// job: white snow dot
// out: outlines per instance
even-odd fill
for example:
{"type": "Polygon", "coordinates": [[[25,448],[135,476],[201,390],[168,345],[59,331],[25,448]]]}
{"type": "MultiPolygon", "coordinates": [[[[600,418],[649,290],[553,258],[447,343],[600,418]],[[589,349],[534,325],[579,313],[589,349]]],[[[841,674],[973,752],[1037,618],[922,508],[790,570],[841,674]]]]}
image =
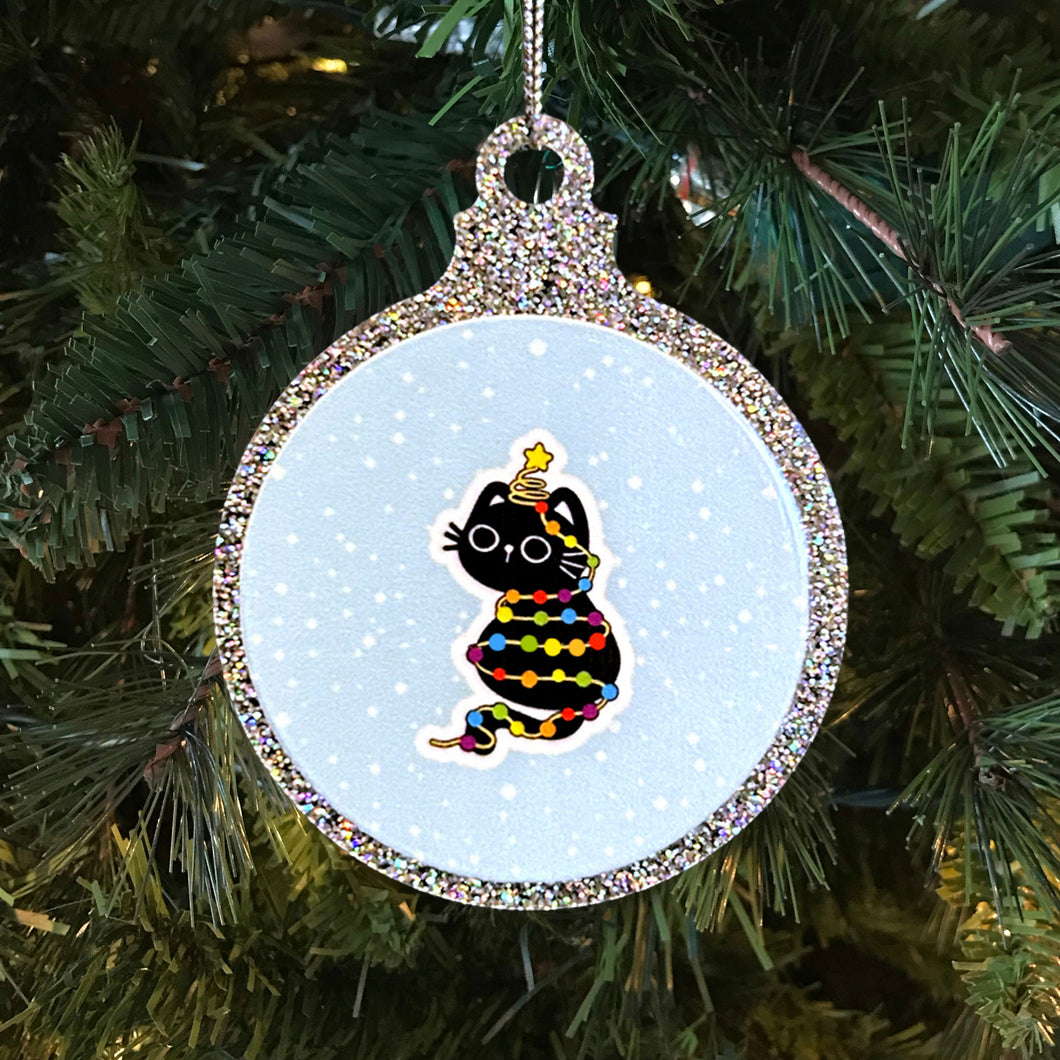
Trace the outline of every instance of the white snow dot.
{"type": "Polygon", "coordinates": [[[807,606],[807,600],[805,596],[799,596],[794,598],[792,602],[797,610],[802,611],[806,610],[807,606]]]}
{"type": "Polygon", "coordinates": [[[287,727],[291,722],[290,715],[286,712],[279,712],[276,716],[275,720],[278,727],[287,727]]]}
{"type": "Polygon", "coordinates": [[[368,457],[364,459],[363,463],[366,468],[370,470],[376,468],[376,462],[372,457],[368,457]]]}
{"type": "Polygon", "coordinates": [[[254,633],[250,638],[251,643],[255,645],[259,645],[263,643],[264,637],[261,633],[254,633]]]}
{"type": "Polygon", "coordinates": [[[568,847],[568,855],[572,857],[576,856],[578,851],[576,847],[572,845],[568,847]]]}
{"type": "Polygon", "coordinates": [[[694,769],[699,772],[704,772],[706,769],[706,761],[702,758],[700,758],[695,761],[694,765],[694,769]]]}
{"type": "Polygon", "coordinates": [[[547,350],[547,344],[544,340],[538,339],[530,340],[528,347],[530,353],[535,356],[542,356],[547,350]]]}
{"type": "Polygon", "coordinates": [[[670,578],[665,584],[666,589],[669,591],[674,591],[677,586],[676,581],[670,578]]]}
{"type": "Polygon", "coordinates": [[[329,506],[324,509],[323,513],[325,517],[332,517],[336,514],[335,509],[329,506]]]}
{"type": "Polygon", "coordinates": [[[607,754],[602,750],[598,750],[595,755],[595,759],[599,762],[604,763],[607,759],[607,754]]]}
{"type": "Polygon", "coordinates": [[[407,384],[412,383],[415,379],[414,375],[410,372],[405,372],[402,376],[402,381],[407,384]]]}
{"type": "Polygon", "coordinates": [[[751,621],[752,617],[751,612],[747,609],[743,609],[738,613],[738,618],[741,623],[747,623],[751,621]]]}
{"type": "Polygon", "coordinates": [[[281,480],[285,478],[287,471],[285,467],[279,464],[274,464],[269,472],[270,476],[275,480],[281,480]]]}
{"type": "Polygon", "coordinates": [[[508,800],[514,799],[517,793],[516,787],[511,783],[507,783],[501,787],[500,792],[502,797],[508,800]]]}
{"type": "Polygon", "coordinates": [[[408,688],[407,684],[402,682],[398,682],[394,687],[394,691],[399,695],[403,694],[407,692],[408,688]]]}
{"type": "Polygon", "coordinates": [[[274,590],[275,593],[282,596],[287,594],[288,591],[288,587],[286,583],[279,583],[275,585],[274,590]]]}
{"type": "Polygon", "coordinates": [[[405,437],[401,432],[397,432],[393,434],[391,439],[394,444],[400,445],[405,442],[405,437]]]}
{"type": "Polygon", "coordinates": [[[381,604],[385,602],[387,598],[385,592],[379,591],[374,595],[375,602],[381,604]]]}
{"type": "Polygon", "coordinates": [[[286,541],[289,545],[293,546],[298,544],[299,540],[298,535],[291,533],[287,535],[286,541]]]}
{"type": "Polygon", "coordinates": [[[698,743],[700,738],[697,732],[689,732],[686,737],[688,743],[693,746],[698,743]]]}
{"type": "Polygon", "coordinates": [[[305,621],[305,627],[308,629],[313,630],[317,628],[318,624],[317,620],[313,618],[310,618],[305,621]]]}
{"type": "Polygon", "coordinates": [[[718,573],[714,578],[714,584],[717,586],[721,586],[725,584],[725,580],[724,575],[718,573]]]}
{"type": "Polygon", "coordinates": [[[668,801],[662,796],[657,796],[653,801],[652,806],[659,811],[665,811],[668,807],[668,801]]]}
{"type": "Polygon", "coordinates": [[[329,755],[328,760],[329,764],[336,765],[339,761],[338,755],[333,753],[334,754],[329,755]]]}
{"type": "Polygon", "coordinates": [[[711,512],[709,508],[705,507],[701,507],[699,511],[699,515],[702,520],[709,520],[711,517],[711,512]]]}
{"type": "Polygon", "coordinates": [[[596,375],[596,371],[592,368],[587,368],[583,374],[585,378],[590,380],[594,379],[596,375]]]}
{"type": "Polygon", "coordinates": [[[284,660],[285,656],[283,649],[279,649],[273,655],[274,659],[278,662],[282,662],[284,660]]]}
{"type": "Polygon", "coordinates": [[[762,497],[767,500],[776,500],[778,496],[777,492],[773,485],[769,483],[761,492],[762,497]]]}
{"type": "Polygon", "coordinates": [[[372,648],[377,642],[375,636],[369,633],[364,636],[362,643],[365,648],[372,648]]]}
{"type": "Polygon", "coordinates": [[[653,384],[653,378],[649,376],[643,377],[641,382],[644,387],[651,387],[653,384]]]}
{"type": "Polygon", "coordinates": [[[407,413],[403,410],[399,410],[394,413],[395,420],[402,421],[406,418],[407,413]]]}
{"type": "Polygon", "coordinates": [[[419,836],[421,833],[420,827],[416,825],[412,825],[409,829],[409,834],[415,837],[419,836]]]}
{"type": "Polygon", "coordinates": [[[489,387],[485,387],[481,393],[483,397],[489,399],[495,396],[495,391],[489,387]]]}
{"type": "Polygon", "coordinates": [[[701,479],[696,479],[691,485],[691,490],[695,493],[701,493],[704,489],[704,485],[701,479]]]}
{"type": "Polygon", "coordinates": [[[638,476],[632,476],[627,479],[627,484],[630,489],[636,490],[641,488],[643,484],[642,479],[638,476]]]}

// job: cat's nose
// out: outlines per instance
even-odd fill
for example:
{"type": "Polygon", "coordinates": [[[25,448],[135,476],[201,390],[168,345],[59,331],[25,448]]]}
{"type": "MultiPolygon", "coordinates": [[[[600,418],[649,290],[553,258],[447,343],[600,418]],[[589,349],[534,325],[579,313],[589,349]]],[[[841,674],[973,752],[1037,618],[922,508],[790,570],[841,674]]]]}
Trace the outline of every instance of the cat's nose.
{"type": "Polygon", "coordinates": [[[506,556],[505,562],[507,563],[509,561],[511,553],[514,551],[514,546],[511,544],[504,545],[506,556]]]}

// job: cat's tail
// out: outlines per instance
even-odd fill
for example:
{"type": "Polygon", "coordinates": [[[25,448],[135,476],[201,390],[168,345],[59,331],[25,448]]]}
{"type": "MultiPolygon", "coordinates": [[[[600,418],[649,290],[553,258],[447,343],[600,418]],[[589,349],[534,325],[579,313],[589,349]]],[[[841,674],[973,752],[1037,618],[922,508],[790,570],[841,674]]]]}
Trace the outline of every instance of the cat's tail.
{"type": "Polygon", "coordinates": [[[506,731],[518,739],[557,741],[573,735],[584,723],[596,720],[609,700],[603,697],[579,708],[566,708],[542,719],[524,713],[503,702],[497,702],[472,709],[465,716],[465,731],[462,735],[442,740],[433,738],[429,741],[432,746],[442,748],[458,747],[465,752],[488,756],[497,747],[497,732],[506,731]]]}

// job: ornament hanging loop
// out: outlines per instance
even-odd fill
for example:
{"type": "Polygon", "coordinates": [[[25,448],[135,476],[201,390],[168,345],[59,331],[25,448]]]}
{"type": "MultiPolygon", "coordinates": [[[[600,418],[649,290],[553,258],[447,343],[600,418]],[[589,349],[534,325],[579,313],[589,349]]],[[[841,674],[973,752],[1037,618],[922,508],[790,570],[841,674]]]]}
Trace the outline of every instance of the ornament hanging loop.
{"type": "Polygon", "coordinates": [[[554,212],[564,209],[590,207],[594,182],[594,172],[591,152],[582,137],[562,120],[540,113],[533,122],[527,117],[512,118],[494,130],[479,149],[476,168],[476,181],[480,198],[493,204],[516,205],[519,211],[543,211],[554,212]],[[563,166],[562,180],[554,195],[544,202],[530,203],[518,200],[505,181],[505,168],[509,158],[520,150],[546,147],[559,156],[563,166]]]}
{"type": "Polygon", "coordinates": [[[532,146],[536,146],[536,126],[542,113],[543,77],[543,18],[544,0],[523,0],[523,46],[524,108],[532,146]]]}

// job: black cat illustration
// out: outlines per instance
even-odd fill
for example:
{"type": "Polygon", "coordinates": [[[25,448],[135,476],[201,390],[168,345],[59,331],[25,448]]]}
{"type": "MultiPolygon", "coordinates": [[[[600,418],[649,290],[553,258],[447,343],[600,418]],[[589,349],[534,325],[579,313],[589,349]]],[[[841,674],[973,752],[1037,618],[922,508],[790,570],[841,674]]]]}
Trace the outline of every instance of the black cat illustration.
{"type": "Polygon", "coordinates": [[[622,659],[610,622],[594,605],[590,595],[600,559],[590,551],[589,522],[582,502],[574,491],[563,486],[550,493],[535,472],[546,471],[553,457],[540,442],[525,451],[526,462],[511,483],[491,482],[481,491],[463,527],[450,523],[443,549],[456,552],[463,570],[475,581],[499,593],[493,617],[465,652],[485,686],[499,699],[466,712],[464,732],[449,739],[430,739],[430,745],[489,756],[497,745],[497,732],[505,730],[518,739],[556,741],[571,737],[584,723],[594,721],[618,695],[617,679],[622,659]]]}

